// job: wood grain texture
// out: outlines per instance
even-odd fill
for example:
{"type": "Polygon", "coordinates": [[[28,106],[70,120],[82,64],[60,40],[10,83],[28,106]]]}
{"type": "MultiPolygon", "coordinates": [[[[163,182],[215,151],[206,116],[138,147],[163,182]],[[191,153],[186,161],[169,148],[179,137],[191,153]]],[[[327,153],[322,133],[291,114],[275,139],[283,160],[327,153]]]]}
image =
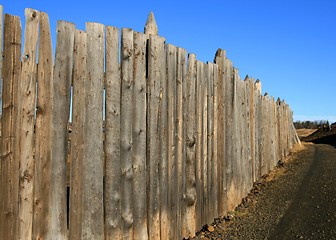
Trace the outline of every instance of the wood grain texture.
{"type": "Polygon", "coordinates": [[[32,239],[33,213],[34,187],[35,164],[34,157],[34,135],[36,96],[36,80],[37,66],[36,61],[39,24],[39,14],[36,10],[30,9],[25,9],[25,16],[26,20],[25,27],[24,48],[22,60],[22,66],[21,79],[19,83],[19,88],[18,92],[20,100],[18,108],[19,112],[17,126],[19,133],[19,147],[18,149],[19,153],[18,157],[20,161],[20,198],[19,203],[20,207],[19,216],[19,239],[32,239]]]}
{"type": "Polygon", "coordinates": [[[176,86],[177,64],[177,49],[175,46],[168,44],[166,47],[167,81],[167,89],[168,101],[167,105],[168,111],[168,116],[167,120],[168,128],[167,134],[168,140],[168,153],[167,157],[169,161],[168,162],[168,178],[169,182],[168,187],[168,206],[169,212],[168,214],[169,224],[167,227],[167,239],[178,239],[177,235],[179,226],[177,222],[179,205],[179,195],[176,190],[177,190],[179,186],[178,177],[178,169],[176,151],[176,143],[177,145],[176,133],[177,129],[176,124],[177,111],[176,102],[176,86]]]}
{"type": "Polygon", "coordinates": [[[106,27],[106,108],[105,148],[105,181],[104,194],[105,202],[104,200],[105,216],[105,238],[110,240],[115,239],[121,239],[121,225],[120,180],[121,176],[120,165],[120,108],[121,104],[120,99],[121,88],[120,67],[118,58],[119,50],[119,33],[117,28],[113,27],[106,27]]]}
{"type": "Polygon", "coordinates": [[[4,239],[13,240],[18,238],[18,225],[19,203],[19,160],[17,150],[18,142],[17,133],[18,135],[17,127],[18,106],[18,85],[21,73],[21,25],[20,18],[12,16],[6,14],[4,18],[4,35],[3,68],[2,74],[3,80],[2,111],[2,127],[1,158],[1,189],[0,220],[0,239],[4,239]]]}
{"type": "Polygon", "coordinates": [[[69,239],[82,239],[83,231],[83,214],[84,208],[83,210],[84,191],[83,191],[85,182],[82,175],[84,161],[85,135],[85,114],[86,107],[85,98],[86,94],[85,90],[85,86],[87,79],[87,33],[79,30],[75,30],[74,47],[74,59],[73,82],[73,92],[72,115],[71,149],[71,160],[72,158],[70,177],[70,212],[69,239]]]}
{"type": "Polygon", "coordinates": [[[33,234],[33,239],[45,239],[50,228],[50,222],[48,219],[50,218],[49,199],[49,187],[52,181],[51,176],[51,107],[51,87],[53,76],[53,64],[52,47],[48,14],[41,12],[39,14],[39,21],[40,37],[38,53],[37,82],[37,103],[36,120],[35,133],[36,137],[35,142],[35,170],[34,209],[33,234]]]}
{"type": "Polygon", "coordinates": [[[104,157],[103,146],[103,95],[104,77],[105,29],[104,25],[97,23],[86,23],[87,41],[87,80],[85,85],[86,101],[86,107],[85,114],[86,126],[84,166],[83,170],[84,186],[83,221],[83,239],[104,239],[104,221],[103,198],[104,157]]]}
{"type": "Polygon", "coordinates": [[[133,99],[133,107],[134,109],[132,119],[132,137],[133,145],[132,156],[133,174],[132,191],[133,216],[134,220],[133,229],[133,239],[148,239],[147,226],[147,210],[146,179],[146,151],[147,147],[146,142],[146,136],[147,132],[146,123],[146,91],[147,87],[146,78],[146,46],[147,40],[146,35],[134,31],[134,58],[133,62],[134,68],[133,76],[134,80],[133,99]]]}
{"type": "Polygon", "coordinates": [[[196,56],[193,54],[189,54],[188,59],[188,66],[186,78],[186,108],[187,113],[185,119],[184,126],[186,129],[186,137],[185,141],[186,147],[186,155],[185,172],[186,178],[185,189],[183,195],[185,196],[184,201],[184,209],[183,220],[182,224],[184,227],[182,233],[184,237],[189,236],[193,236],[195,232],[196,228],[196,203],[197,199],[196,184],[195,165],[196,155],[196,139],[197,135],[196,128],[196,64],[196,56]]]}
{"type": "Polygon", "coordinates": [[[50,213],[50,229],[48,229],[47,239],[55,238],[60,239],[67,239],[67,200],[66,177],[66,163],[67,155],[68,133],[68,124],[70,108],[70,86],[72,77],[73,63],[73,54],[74,34],[75,28],[73,24],[63,21],[59,21],[57,25],[57,35],[56,56],[55,61],[51,97],[52,95],[51,138],[51,143],[52,147],[51,152],[51,176],[49,201],[50,213]]]}
{"type": "Polygon", "coordinates": [[[164,39],[156,36],[150,35],[148,45],[148,59],[147,100],[148,104],[147,119],[148,132],[147,137],[147,168],[148,175],[147,179],[148,203],[148,231],[150,239],[160,239],[160,208],[159,171],[160,149],[160,137],[159,130],[160,120],[159,118],[161,94],[160,90],[161,86],[161,75],[162,63],[161,59],[164,58],[164,39]]]}
{"type": "Polygon", "coordinates": [[[132,162],[132,148],[133,144],[132,139],[132,124],[133,102],[133,90],[134,86],[133,71],[134,54],[133,41],[133,30],[129,29],[122,29],[121,44],[121,104],[121,128],[120,132],[121,140],[121,150],[120,154],[121,162],[120,166],[121,172],[121,205],[122,227],[122,231],[123,239],[131,239],[133,236],[133,213],[132,190],[133,173],[132,162]]]}

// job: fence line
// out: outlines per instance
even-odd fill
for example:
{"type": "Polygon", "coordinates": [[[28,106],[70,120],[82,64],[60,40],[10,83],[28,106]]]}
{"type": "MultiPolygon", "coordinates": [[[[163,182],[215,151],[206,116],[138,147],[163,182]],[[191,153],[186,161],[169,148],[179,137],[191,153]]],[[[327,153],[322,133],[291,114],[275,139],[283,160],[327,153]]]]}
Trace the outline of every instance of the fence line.
{"type": "Polygon", "coordinates": [[[86,23],[86,31],[77,30],[73,24],[63,21],[58,21],[56,51],[53,59],[48,14],[31,9],[25,11],[26,20],[23,55],[21,52],[21,23],[20,18],[6,14],[2,23],[2,6],[0,6],[0,47],[3,41],[3,57],[0,61],[2,83],[1,152],[0,239],[180,239],[191,236],[205,224],[220,216],[224,216],[235,208],[251,189],[254,183],[275,166],[277,162],[287,156],[294,145],[300,142],[293,127],[291,110],[285,102],[261,94],[261,83],[247,76],[243,81],[239,76],[238,70],[226,56],[226,51],[219,49],[216,53],[214,63],[197,61],[195,54],[187,54],[186,50],[166,43],[165,39],[159,36],[154,16],[150,14],[143,34],[130,29],[120,29],[96,23],[86,23]]]}

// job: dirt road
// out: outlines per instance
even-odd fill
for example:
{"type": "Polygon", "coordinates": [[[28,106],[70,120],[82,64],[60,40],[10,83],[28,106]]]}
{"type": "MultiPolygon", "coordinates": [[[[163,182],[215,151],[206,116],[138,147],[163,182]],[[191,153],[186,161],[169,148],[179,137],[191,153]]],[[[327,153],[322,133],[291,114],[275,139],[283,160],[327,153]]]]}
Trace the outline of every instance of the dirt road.
{"type": "Polygon", "coordinates": [[[235,212],[229,214],[226,218],[216,219],[212,226],[205,226],[195,239],[289,239],[336,239],[336,146],[320,144],[308,144],[304,150],[294,155],[288,162],[274,170],[271,174],[263,179],[257,184],[250,194],[236,210],[235,212]]]}

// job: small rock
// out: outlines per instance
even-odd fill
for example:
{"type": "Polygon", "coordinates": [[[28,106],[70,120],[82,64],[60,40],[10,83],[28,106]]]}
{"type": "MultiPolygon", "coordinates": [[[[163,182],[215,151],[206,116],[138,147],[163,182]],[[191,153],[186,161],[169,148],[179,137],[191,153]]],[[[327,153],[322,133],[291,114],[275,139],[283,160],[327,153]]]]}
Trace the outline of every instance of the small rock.
{"type": "Polygon", "coordinates": [[[207,229],[208,229],[209,232],[214,232],[215,230],[215,228],[211,225],[209,225],[207,229]]]}

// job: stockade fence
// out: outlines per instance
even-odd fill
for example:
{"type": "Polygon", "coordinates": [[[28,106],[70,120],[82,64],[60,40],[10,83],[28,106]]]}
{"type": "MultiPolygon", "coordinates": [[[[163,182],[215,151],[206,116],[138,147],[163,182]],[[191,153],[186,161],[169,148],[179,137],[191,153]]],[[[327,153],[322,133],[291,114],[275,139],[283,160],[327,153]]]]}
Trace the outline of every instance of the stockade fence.
{"type": "Polygon", "coordinates": [[[213,63],[204,63],[197,60],[194,54],[187,54],[186,50],[166,43],[164,38],[157,35],[157,28],[154,17],[150,14],[143,34],[129,29],[120,29],[96,23],[86,23],[86,31],[77,30],[73,24],[63,21],[58,21],[55,59],[53,54],[48,14],[27,8],[25,12],[26,19],[23,44],[20,18],[6,14],[0,18],[0,44],[4,56],[0,60],[2,88],[1,152],[0,239],[180,239],[191,236],[204,225],[234,209],[252,188],[253,183],[270,170],[289,153],[294,144],[299,143],[292,121],[292,112],[286,103],[261,94],[261,83],[249,77],[242,80],[223,50],[218,50],[213,63]]]}

